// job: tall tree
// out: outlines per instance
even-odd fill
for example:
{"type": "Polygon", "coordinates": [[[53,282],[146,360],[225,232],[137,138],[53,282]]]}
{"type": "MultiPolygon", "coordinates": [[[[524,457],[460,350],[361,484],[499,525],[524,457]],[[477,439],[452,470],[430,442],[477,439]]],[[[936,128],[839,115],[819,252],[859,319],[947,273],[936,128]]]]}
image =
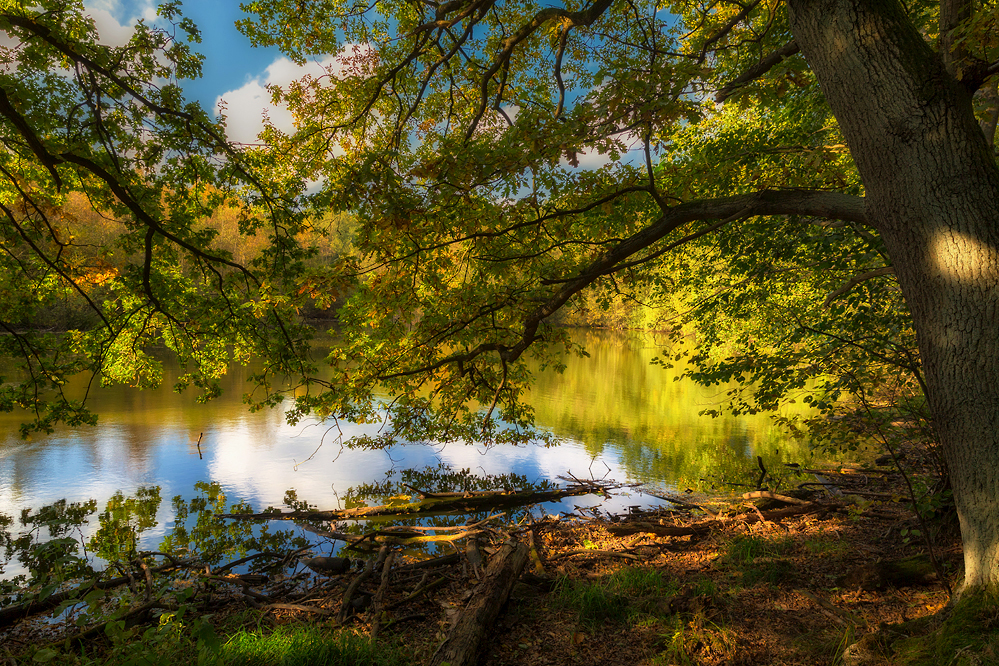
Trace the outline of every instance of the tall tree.
{"type": "Polygon", "coordinates": [[[319,52],[340,54],[338,62],[323,79],[305,79],[285,92],[301,131],[284,139],[295,146],[300,169],[327,182],[314,205],[359,211],[365,261],[336,271],[334,289],[353,270],[356,293],[343,312],[346,345],[332,355],[336,389],[299,398],[296,410],[361,417],[374,408],[374,386],[390,393],[393,434],[409,438],[515,438],[531,414],[517,399],[530,378],[521,361],[526,354],[557,364],[556,348],[571,343],[550,321],[586,288],[613,299],[643,281],[669,282],[657,269],[676,247],[709,234],[771,233],[807,227],[813,239],[843,223],[885,250],[888,261],[843,276],[846,289],[870,279],[897,279],[915,324],[929,404],[949,466],[965,545],[965,584],[971,589],[999,583],[999,179],[993,146],[995,104],[988,95],[999,71],[995,2],[945,1],[942,6],[863,0],[638,3],[628,0],[569,1],[559,5],[481,0],[350,3],[327,1],[248,3],[257,16],[241,26],[256,43],[277,44],[295,59],[319,52]],[[743,117],[744,139],[721,140],[743,117]]]}
{"type": "MultiPolygon", "coordinates": [[[[4,353],[22,355],[27,379],[0,388],[0,406],[37,409],[36,427],[89,418],[82,405],[64,396],[48,403],[41,389],[60,391],[68,374],[87,368],[104,380],[144,384],[155,379],[157,361],[144,347],[162,341],[193,368],[185,378],[209,392],[230,355],[261,354],[268,363],[255,404],[274,403],[280,395],[272,373],[294,373],[303,383],[288,417],[388,418],[384,438],[517,441],[530,437],[531,410],[520,400],[531,379],[526,357],[558,367],[571,340],[552,318],[591,289],[603,300],[634,295],[636,286],[666,293],[696,243],[712,239],[734,265],[744,261],[738,245],[766,239],[788,259],[802,246],[801,269],[817,273],[834,264],[842,293],[895,278],[912,313],[930,407],[950,467],[965,545],[966,583],[971,590],[999,583],[999,331],[996,326],[999,178],[994,150],[996,77],[999,70],[995,2],[900,5],[876,0],[680,2],[665,6],[610,0],[549,6],[497,0],[378,2],[364,6],[330,0],[250,2],[257,16],[241,26],[253,41],[280,45],[293,59],[323,52],[339,55],[325,77],[302,80],[279,94],[294,110],[299,129],[289,136],[268,128],[269,150],[237,149],[223,141],[224,125],[182,101],[175,79],[197,74],[199,61],[171,31],[143,25],[125,47],[103,47],[77,1],[47,0],[32,4],[8,3],[0,13],[4,67],[0,72],[0,212],[4,353]],[[314,379],[292,311],[307,295],[328,301],[345,293],[339,345],[331,354],[332,378],[314,379]],[[320,269],[306,264],[298,233],[308,224],[307,205],[317,217],[346,210],[356,214],[359,252],[320,269]],[[241,210],[241,232],[268,234],[267,250],[244,266],[220,249],[205,219],[221,207],[241,210]],[[82,248],[64,211],[71,192],[120,225],[120,235],[100,249],[82,248]],[[38,309],[71,292],[95,313],[96,325],[56,336],[29,327],[38,309]],[[305,197],[305,182],[323,180],[322,192],[305,197]]],[[[170,2],[160,12],[193,40],[198,35],[170,2]]]]}

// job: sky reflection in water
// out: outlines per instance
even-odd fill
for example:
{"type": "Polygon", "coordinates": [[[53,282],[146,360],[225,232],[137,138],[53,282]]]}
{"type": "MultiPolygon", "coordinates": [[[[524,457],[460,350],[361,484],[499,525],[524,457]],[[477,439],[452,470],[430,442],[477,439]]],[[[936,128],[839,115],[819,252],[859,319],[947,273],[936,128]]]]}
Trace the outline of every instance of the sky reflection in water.
{"type": "MultiPolygon", "coordinates": [[[[65,497],[69,501],[97,500],[99,512],[118,489],[128,495],[141,485],[161,485],[160,525],[144,534],[142,547],[156,547],[173,518],[169,499],[175,495],[194,497],[196,481],[214,481],[221,484],[230,501],[245,500],[256,510],[282,505],[285,492],[294,487],[299,498],[323,509],[340,508],[340,496],[354,484],[384,480],[386,472],[445,464],[479,474],[517,473],[533,481],[552,480],[567,473],[580,478],[603,477],[620,482],[657,482],[664,486],[746,464],[757,451],[785,445],[766,417],[698,417],[697,412],[717,402],[719,391],[672,380],[676,373],[648,364],[658,349],[655,336],[580,332],[592,357],[571,360],[565,375],[541,375],[530,398],[536,408],[538,424],[565,439],[561,446],[550,448],[535,446],[485,448],[474,445],[407,445],[376,452],[341,448],[335,432],[316,422],[289,427],[279,409],[250,415],[240,400],[248,371],[236,368],[226,379],[222,398],[199,406],[190,395],[173,394],[171,372],[160,390],[141,392],[119,387],[93,391],[91,405],[101,416],[97,428],[67,429],[23,442],[17,434],[17,415],[0,414],[0,512],[15,517],[23,507],[39,507],[65,497]]],[[[633,493],[602,502],[603,510],[623,512],[630,505],[651,506],[657,499],[633,493]]],[[[545,509],[550,513],[601,504],[599,496],[574,497],[545,509]]],[[[376,425],[343,425],[345,436],[378,429],[376,425]]]]}

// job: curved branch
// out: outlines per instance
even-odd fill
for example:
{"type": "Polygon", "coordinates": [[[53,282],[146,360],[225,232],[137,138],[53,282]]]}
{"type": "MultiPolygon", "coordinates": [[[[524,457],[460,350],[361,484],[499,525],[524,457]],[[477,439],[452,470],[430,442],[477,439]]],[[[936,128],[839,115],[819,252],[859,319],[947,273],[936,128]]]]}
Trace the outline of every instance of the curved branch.
{"type": "Polygon", "coordinates": [[[761,0],[754,0],[733,17],[730,21],[705,41],[701,48],[701,52],[698,61],[703,62],[707,55],[709,49],[714,43],[728,35],[740,22],[746,18],[753,9],[755,9],[761,0]]]}
{"type": "Polygon", "coordinates": [[[783,46],[770,54],[730,82],[724,85],[715,95],[715,102],[722,103],[728,99],[737,89],[769,72],[772,68],[787,58],[799,53],[800,49],[796,41],[792,39],[783,46]]]}
{"type": "Polygon", "coordinates": [[[894,268],[891,266],[884,266],[853,277],[846,283],[829,294],[822,305],[827,308],[837,299],[850,291],[857,285],[868,280],[881,276],[894,274],[894,268]]]}
{"type": "Polygon", "coordinates": [[[863,198],[836,192],[804,190],[765,190],[756,193],[689,202],[666,209],[660,218],[644,229],[619,243],[592,262],[575,277],[564,282],[563,286],[523,321],[523,332],[519,341],[511,346],[495,342],[483,343],[464,353],[449,356],[427,365],[379,376],[379,380],[409,376],[439,369],[450,364],[463,364],[487,353],[496,352],[505,364],[517,360],[539,336],[538,331],[542,323],[554,314],[573,296],[601,277],[620,269],[635,254],[651,246],[689,222],[769,215],[796,215],[844,220],[861,223],[866,222],[865,203],[863,198]]]}
{"type": "Polygon", "coordinates": [[[483,75],[480,81],[480,102],[479,107],[465,135],[466,140],[471,138],[489,105],[488,87],[491,80],[509,60],[517,46],[544,25],[554,19],[562,19],[564,23],[564,30],[574,27],[590,25],[610,7],[614,0],[596,0],[589,8],[578,12],[569,12],[560,8],[546,8],[537,12],[531,20],[502,42],[502,48],[495,58],[492,65],[483,75]]]}

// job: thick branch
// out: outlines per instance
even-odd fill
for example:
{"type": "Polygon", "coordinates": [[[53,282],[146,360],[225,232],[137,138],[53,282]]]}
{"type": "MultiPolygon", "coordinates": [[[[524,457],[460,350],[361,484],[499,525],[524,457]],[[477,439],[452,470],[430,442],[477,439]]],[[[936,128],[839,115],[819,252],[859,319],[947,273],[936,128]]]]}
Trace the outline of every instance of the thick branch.
{"type": "Polygon", "coordinates": [[[769,72],[772,68],[787,58],[799,53],[800,49],[796,41],[792,39],[782,47],[764,58],[758,63],[730,82],[724,85],[716,94],[715,99],[716,103],[724,103],[737,89],[769,72]]]}
{"type": "Polygon", "coordinates": [[[600,277],[616,270],[617,266],[638,252],[659,241],[673,231],[692,221],[722,219],[738,215],[746,216],[775,215],[797,215],[822,217],[860,222],[865,222],[864,202],[863,198],[832,192],[798,191],[771,191],[767,190],[751,194],[691,202],[670,208],[653,224],[620,243],[592,263],[574,279],[566,284],[525,322],[525,331],[520,343],[504,351],[501,355],[507,361],[516,360],[535,339],[540,323],[559,309],[574,295],[600,277]]]}
{"type": "Polygon", "coordinates": [[[504,362],[516,361],[537,338],[541,323],[556,312],[573,296],[601,277],[620,270],[632,256],[650,247],[684,225],[693,221],[722,220],[734,217],[750,217],[768,215],[796,215],[845,220],[860,223],[866,223],[864,198],[834,192],[799,190],[764,190],[756,193],[685,203],[667,209],[658,220],[641,231],[622,241],[595,260],[575,277],[559,281],[564,285],[523,322],[524,328],[520,341],[513,345],[490,342],[481,344],[467,352],[446,357],[428,365],[408,369],[379,377],[385,379],[413,375],[438,369],[447,365],[468,362],[487,353],[497,352],[504,362]]]}

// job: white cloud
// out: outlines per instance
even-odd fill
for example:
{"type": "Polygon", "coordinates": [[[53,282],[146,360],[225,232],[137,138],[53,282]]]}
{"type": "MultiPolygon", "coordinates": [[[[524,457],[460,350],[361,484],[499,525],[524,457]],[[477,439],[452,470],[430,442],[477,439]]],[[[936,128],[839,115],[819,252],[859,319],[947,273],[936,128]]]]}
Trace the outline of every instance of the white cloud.
{"type": "Polygon", "coordinates": [[[156,11],[153,2],[146,0],[137,1],[119,0],[87,0],[84,4],[88,14],[93,18],[102,43],[115,46],[121,46],[127,43],[132,35],[135,22],[141,17],[152,22],[156,17],[156,11]]]}
{"type": "Polygon", "coordinates": [[[286,57],[280,57],[270,64],[262,75],[250,79],[240,88],[225,92],[216,99],[216,106],[224,111],[227,118],[227,133],[230,140],[241,143],[254,143],[263,128],[265,116],[279,129],[289,131],[293,129],[292,114],[284,107],[273,104],[267,85],[285,86],[307,75],[318,77],[336,73],[338,65],[334,57],[328,56],[320,61],[313,61],[301,66],[296,64],[286,57]]]}

